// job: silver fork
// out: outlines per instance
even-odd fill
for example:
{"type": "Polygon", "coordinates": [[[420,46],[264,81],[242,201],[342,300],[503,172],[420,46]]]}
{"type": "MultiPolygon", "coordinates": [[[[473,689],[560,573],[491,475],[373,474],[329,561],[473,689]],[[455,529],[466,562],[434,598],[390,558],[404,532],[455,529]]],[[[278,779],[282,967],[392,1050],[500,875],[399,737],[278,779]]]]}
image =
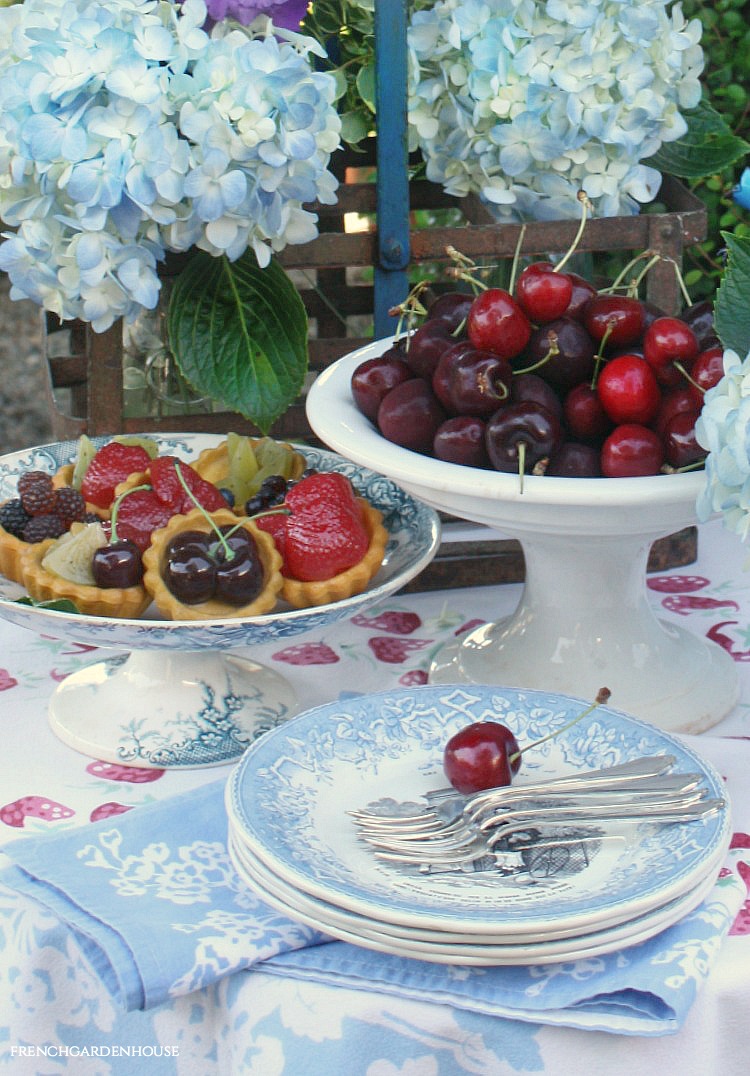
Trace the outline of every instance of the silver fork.
{"type": "Polygon", "coordinates": [[[447,818],[452,818],[459,812],[471,818],[519,800],[585,793],[622,791],[626,795],[638,787],[643,788],[647,782],[656,789],[663,781],[665,789],[675,790],[679,787],[694,787],[702,779],[700,774],[669,774],[676,760],[671,755],[646,756],[623,764],[585,771],[539,782],[498,787],[466,796],[453,789],[441,789],[426,793],[427,805],[415,813],[407,814],[402,810],[394,814],[364,809],[349,812],[359,826],[391,832],[394,836],[399,833],[425,833],[444,826],[447,818]]]}
{"type": "Polygon", "coordinates": [[[458,813],[447,814],[441,809],[429,808],[413,816],[385,816],[366,811],[352,812],[362,840],[372,847],[377,858],[418,865],[423,869],[459,865],[490,855],[503,855],[511,842],[513,852],[521,847],[511,838],[533,829],[533,843],[538,846],[543,834],[549,835],[549,840],[559,842],[565,830],[588,834],[587,840],[602,836],[602,823],[661,824],[699,820],[723,808],[724,800],[708,798],[708,789],[700,787],[701,774],[670,774],[663,771],[675,761],[667,755],[654,758],[527,786],[513,786],[481,793],[467,799],[451,796],[443,805],[464,804],[458,813]]]}

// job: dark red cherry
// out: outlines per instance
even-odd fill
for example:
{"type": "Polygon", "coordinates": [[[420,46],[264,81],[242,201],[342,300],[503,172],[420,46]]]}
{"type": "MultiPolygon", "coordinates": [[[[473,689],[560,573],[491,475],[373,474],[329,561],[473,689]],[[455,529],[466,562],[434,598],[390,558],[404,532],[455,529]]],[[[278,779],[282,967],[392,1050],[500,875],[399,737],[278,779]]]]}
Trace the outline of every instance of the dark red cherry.
{"type": "Polygon", "coordinates": [[[196,543],[192,546],[185,544],[175,552],[168,552],[163,572],[164,581],[171,592],[178,600],[187,605],[196,604],[209,600],[214,596],[216,585],[216,564],[209,555],[205,545],[196,543]]]}
{"type": "Polygon", "coordinates": [[[629,423],[648,424],[656,417],[661,400],[661,393],[653,371],[645,359],[636,355],[625,354],[616,357],[607,362],[600,372],[597,381],[597,393],[605,413],[616,424],[629,423]]]}
{"type": "Polygon", "coordinates": [[[534,262],[524,268],[519,276],[515,289],[515,296],[519,304],[529,319],[536,324],[545,324],[564,315],[570,303],[573,293],[573,283],[566,273],[556,271],[554,265],[548,262],[534,262]]]}
{"type": "Polygon", "coordinates": [[[687,381],[683,385],[663,393],[660,406],[655,418],[651,424],[660,437],[664,436],[665,429],[674,416],[682,412],[697,412],[702,405],[702,395],[687,381]]]}
{"type": "Polygon", "coordinates": [[[567,308],[564,312],[564,316],[575,319],[580,320],[585,306],[590,299],[597,295],[597,289],[593,284],[581,276],[572,272],[568,272],[567,275],[572,284],[572,293],[570,301],[567,308]]]}
{"type": "Polygon", "coordinates": [[[455,292],[446,292],[437,297],[428,308],[427,314],[428,320],[439,319],[447,322],[453,333],[465,325],[469,310],[474,300],[474,295],[469,293],[455,292]]]}
{"type": "Polygon", "coordinates": [[[698,341],[692,329],[683,321],[676,317],[658,317],[648,326],[643,336],[643,356],[654,372],[658,382],[663,386],[676,387],[685,379],[685,371],[698,354],[698,341]]]}
{"type": "Polygon", "coordinates": [[[126,588],[140,584],[144,572],[140,549],[136,544],[128,539],[120,539],[96,550],[92,558],[92,571],[96,586],[107,589],[114,588],[126,588]]]}
{"type": "Polygon", "coordinates": [[[238,606],[249,604],[259,595],[263,587],[264,579],[262,565],[254,547],[243,544],[240,549],[232,548],[233,555],[231,559],[226,559],[223,549],[219,549],[216,554],[217,566],[214,598],[231,605],[238,606]]]}
{"type": "Polygon", "coordinates": [[[595,344],[580,322],[565,316],[534,330],[520,364],[521,368],[537,373],[550,383],[557,391],[563,393],[580,382],[592,379],[594,368],[595,344]]]}
{"type": "Polygon", "coordinates": [[[486,435],[486,422],[479,416],[458,415],[447,419],[436,431],[433,447],[434,455],[441,460],[462,465],[483,468],[489,468],[485,439],[486,435]]]}
{"type": "Polygon", "coordinates": [[[560,398],[550,384],[539,375],[532,373],[520,373],[513,376],[510,388],[510,401],[514,403],[524,401],[529,401],[539,404],[544,407],[559,419],[562,417],[562,404],[560,398]]]}
{"type": "Polygon", "coordinates": [[[680,318],[691,328],[697,339],[701,351],[721,345],[715,331],[714,316],[714,305],[712,300],[702,300],[689,307],[680,314],[680,318]]]}
{"type": "Polygon", "coordinates": [[[586,442],[601,442],[612,429],[612,422],[604,410],[596,390],[588,380],[577,385],[570,390],[563,401],[563,413],[564,423],[573,440],[586,442]]]}
{"type": "Polygon", "coordinates": [[[414,376],[414,372],[404,360],[403,351],[390,348],[383,355],[365,360],[355,369],[351,379],[351,389],[354,400],[359,410],[374,423],[377,419],[377,414],[381,401],[390,389],[414,376]]]}
{"type": "Polygon", "coordinates": [[[545,473],[547,476],[562,477],[588,478],[601,476],[600,450],[594,445],[568,441],[563,443],[559,449],[551,454],[545,473]]]}
{"type": "Polygon", "coordinates": [[[510,293],[501,288],[490,288],[476,296],[471,306],[467,320],[467,334],[474,346],[482,350],[489,350],[506,359],[515,358],[524,350],[531,334],[531,325],[527,316],[510,293]]]}
{"type": "Polygon", "coordinates": [[[481,721],[465,727],[451,737],[445,746],[443,756],[443,767],[445,775],[450,784],[462,794],[470,794],[487,789],[509,785],[513,775],[520,769],[521,755],[517,740],[507,727],[499,722],[481,721]]]}
{"type": "Polygon", "coordinates": [[[448,321],[439,318],[426,321],[408,338],[405,353],[405,360],[416,376],[428,380],[432,378],[441,354],[455,343],[450,324],[448,321]]]}
{"type": "Polygon", "coordinates": [[[628,423],[616,427],[604,442],[601,452],[601,470],[604,477],[615,478],[634,477],[655,475],[660,472],[664,462],[664,451],[662,441],[653,429],[634,423],[628,423]]]}
{"type": "Polygon", "coordinates": [[[562,432],[559,420],[545,408],[530,401],[523,401],[500,409],[488,420],[486,438],[488,455],[493,468],[500,471],[529,474],[537,462],[550,456],[559,446],[562,440],[562,432]]]}
{"type": "Polygon", "coordinates": [[[723,358],[724,352],[722,346],[718,345],[700,352],[693,362],[690,369],[690,380],[696,386],[693,391],[697,406],[703,407],[703,394],[719,382],[724,375],[723,358]]]}
{"type": "Polygon", "coordinates": [[[667,424],[662,436],[666,462],[674,468],[684,468],[704,460],[707,451],[697,441],[695,431],[695,423],[699,412],[682,411],[676,414],[667,424]]]}
{"type": "Polygon", "coordinates": [[[448,416],[426,380],[422,378],[413,378],[393,388],[384,398],[378,411],[377,425],[383,436],[394,443],[417,452],[427,453],[431,451],[437,429],[448,416]]]}
{"type": "Polygon", "coordinates": [[[643,333],[645,318],[644,306],[639,299],[626,296],[598,295],[588,301],[583,312],[583,323],[587,331],[595,341],[600,342],[606,338],[606,348],[629,347],[639,341],[643,333]]]}
{"type": "Polygon", "coordinates": [[[458,344],[442,354],[432,382],[435,393],[447,411],[452,413],[483,416],[492,414],[501,405],[509,399],[513,372],[509,362],[493,352],[477,349],[467,341],[458,344]]]}

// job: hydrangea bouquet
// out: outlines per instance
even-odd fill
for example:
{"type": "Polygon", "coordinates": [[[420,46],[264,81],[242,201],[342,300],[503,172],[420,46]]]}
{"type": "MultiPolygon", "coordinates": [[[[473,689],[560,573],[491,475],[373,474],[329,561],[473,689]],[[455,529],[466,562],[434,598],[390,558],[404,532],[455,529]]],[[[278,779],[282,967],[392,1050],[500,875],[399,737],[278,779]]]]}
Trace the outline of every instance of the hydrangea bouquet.
{"type": "Polygon", "coordinates": [[[630,214],[655,197],[661,181],[661,172],[643,163],[665,143],[681,138],[688,128],[682,113],[700,102],[703,61],[700,21],[685,19],[680,3],[660,0],[439,0],[426,10],[414,12],[409,31],[410,57],[409,122],[426,165],[426,175],[453,195],[478,194],[502,216],[520,219],[560,219],[580,214],[577,191],[584,190],[599,216],[630,214]]]}
{"type": "Polygon", "coordinates": [[[246,29],[235,20],[212,23],[203,0],[117,0],[28,0],[0,11],[0,216],[10,228],[0,246],[0,267],[10,275],[12,298],[30,298],[62,319],[80,318],[99,331],[157,305],[160,288],[159,267],[169,252],[196,252],[176,284],[169,325],[180,345],[178,359],[189,380],[218,400],[230,400],[266,430],[300,390],[307,366],[306,319],[299,295],[271,256],[290,243],[305,243],[317,235],[316,219],[307,204],[336,202],[336,181],[327,164],[341,137],[333,77],[315,70],[313,58],[323,51],[317,41],[254,16],[281,4],[215,0],[211,10],[216,17],[229,9],[251,21],[246,29]]]}

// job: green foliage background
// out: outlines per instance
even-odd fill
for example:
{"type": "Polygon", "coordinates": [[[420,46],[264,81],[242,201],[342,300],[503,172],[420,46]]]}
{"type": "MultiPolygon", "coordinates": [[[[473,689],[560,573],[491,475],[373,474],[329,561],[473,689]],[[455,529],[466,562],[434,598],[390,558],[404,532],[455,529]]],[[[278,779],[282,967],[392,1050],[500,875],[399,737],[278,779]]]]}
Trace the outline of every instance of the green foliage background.
{"type": "MultiPolygon", "coordinates": [[[[706,62],[703,78],[704,100],[716,110],[735,134],[750,142],[750,27],[745,0],[683,0],[683,10],[687,16],[700,18],[704,28],[702,41],[706,62]]],[[[709,220],[707,241],[685,252],[685,283],[695,300],[713,297],[720,282],[724,267],[724,254],[727,244],[722,232],[742,239],[750,237],[750,212],[736,205],[732,198],[732,189],[738,182],[744,167],[750,164],[749,158],[723,171],[689,182],[689,186],[707,207],[709,220]]]]}

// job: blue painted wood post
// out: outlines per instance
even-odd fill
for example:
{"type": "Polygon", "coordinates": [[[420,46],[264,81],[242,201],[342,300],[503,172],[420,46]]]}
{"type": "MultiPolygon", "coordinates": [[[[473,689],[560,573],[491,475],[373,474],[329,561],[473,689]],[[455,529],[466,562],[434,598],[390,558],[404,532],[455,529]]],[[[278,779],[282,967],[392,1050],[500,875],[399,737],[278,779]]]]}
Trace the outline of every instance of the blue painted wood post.
{"type": "Polygon", "coordinates": [[[407,270],[410,258],[409,229],[408,141],[406,116],[407,58],[406,36],[408,0],[376,0],[374,16],[376,71],[377,151],[377,210],[378,262],[374,270],[374,333],[376,339],[393,334],[398,320],[387,313],[391,308],[404,300],[409,290],[407,270]]]}

